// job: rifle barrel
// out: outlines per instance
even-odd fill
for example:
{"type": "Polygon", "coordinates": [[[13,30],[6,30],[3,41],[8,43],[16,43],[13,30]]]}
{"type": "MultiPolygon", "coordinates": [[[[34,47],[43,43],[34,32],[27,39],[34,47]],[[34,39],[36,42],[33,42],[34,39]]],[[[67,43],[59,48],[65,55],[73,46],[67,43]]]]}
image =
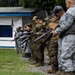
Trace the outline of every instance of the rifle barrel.
{"type": "Polygon", "coordinates": [[[43,38],[49,33],[52,31],[51,29],[44,34],[34,40],[33,43],[34,43],[39,40],[43,38]]]}
{"type": "Polygon", "coordinates": [[[36,50],[40,47],[53,36],[52,35],[51,33],[49,36],[48,34],[48,36],[38,47],[34,50],[36,50]]]}

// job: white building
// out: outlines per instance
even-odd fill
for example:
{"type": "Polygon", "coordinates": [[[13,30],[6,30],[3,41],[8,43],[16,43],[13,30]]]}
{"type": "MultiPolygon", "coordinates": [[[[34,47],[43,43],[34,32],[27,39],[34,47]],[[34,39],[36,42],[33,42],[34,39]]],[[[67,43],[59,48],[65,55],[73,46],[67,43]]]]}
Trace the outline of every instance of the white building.
{"type": "Polygon", "coordinates": [[[14,35],[16,27],[21,26],[22,26],[26,23],[30,22],[33,15],[38,15],[39,17],[38,13],[39,14],[42,16],[43,16],[43,13],[45,18],[45,14],[44,11],[41,15],[40,13],[40,10],[36,9],[38,10],[34,9],[28,9],[21,7],[1,7],[0,10],[0,48],[14,48],[15,46],[15,42],[11,40],[15,39],[14,38],[14,35]]]}

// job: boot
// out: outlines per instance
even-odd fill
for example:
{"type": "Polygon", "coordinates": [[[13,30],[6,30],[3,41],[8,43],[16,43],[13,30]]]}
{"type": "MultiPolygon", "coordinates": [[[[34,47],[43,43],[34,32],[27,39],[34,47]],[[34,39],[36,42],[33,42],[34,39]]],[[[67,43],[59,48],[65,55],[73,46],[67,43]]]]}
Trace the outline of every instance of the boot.
{"type": "Polygon", "coordinates": [[[34,60],[31,56],[28,60],[29,62],[33,62],[34,60]]]}
{"type": "Polygon", "coordinates": [[[57,72],[58,71],[58,67],[57,66],[52,64],[51,66],[52,68],[51,69],[46,72],[48,73],[53,74],[57,72]]]}
{"type": "Polygon", "coordinates": [[[16,54],[20,54],[19,51],[19,49],[17,49],[16,52],[16,54]]]}
{"type": "Polygon", "coordinates": [[[25,58],[29,58],[28,53],[26,53],[22,56],[25,58]]]}
{"type": "Polygon", "coordinates": [[[58,70],[58,62],[56,61],[57,62],[52,61],[57,59],[53,59],[51,62],[51,70],[46,71],[51,74],[52,73],[56,73],[58,70]]]}
{"type": "Polygon", "coordinates": [[[31,53],[28,53],[28,57],[31,57],[31,53]]]}
{"type": "Polygon", "coordinates": [[[58,71],[54,70],[50,69],[52,70],[47,70],[47,73],[52,74],[54,74],[58,71]]]}
{"type": "Polygon", "coordinates": [[[75,72],[65,72],[65,74],[63,75],[75,75],[75,72]]]}
{"type": "Polygon", "coordinates": [[[37,67],[44,66],[44,63],[39,63],[35,65],[37,67]]]}
{"type": "Polygon", "coordinates": [[[43,59],[39,59],[38,65],[37,63],[35,66],[40,67],[40,66],[44,66],[44,60],[43,59]]]}
{"type": "Polygon", "coordinates": [[[75,72],[67,72],[63,71],[59,71],[55,74],[53,75],[75,75],[75,72]]]}
{"type": "Polygon", "coordinates": [[[64,72],[60,71],[57,71],[57,72],[52,75],[65,75],[64,72]]]}
{"type": "Polygon", "coordinates": [[[49,62],[48,65],[51,65],[51,62],[49,62]]]}
{"type": "Polygon", "coordinates": [[[19,54],[19,51],[17,51],[16,54],[19,54]]]}
{"type": "Polygon", "coordinates": [[[35,61],[31,62],[31,65],[34,65],[38,63],[34,60],[35,61]]]}
{"type": "Polygon", "coordinates": [[[34,60],[31,64],[33,65],[38,64],[38,58],[36,56],[34,60]]]}

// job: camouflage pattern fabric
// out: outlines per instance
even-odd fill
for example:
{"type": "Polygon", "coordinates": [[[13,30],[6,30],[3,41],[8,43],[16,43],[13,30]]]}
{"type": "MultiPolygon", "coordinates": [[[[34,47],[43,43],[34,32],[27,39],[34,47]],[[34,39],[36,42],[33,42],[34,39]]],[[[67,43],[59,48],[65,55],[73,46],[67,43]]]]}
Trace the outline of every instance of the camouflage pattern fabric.
{"type": "MultiPolygon", "coordinates": [[[[58,55],[58,39],[57,36],[55,37],[53,37],[48,41],[47,49],[48,49],[48,55],[49,55],[50,64],[51,64],[51,69],[56,71],[58,70],[58,59],[57,59],[57,55],[58,55]]],[[[51,22],[51,24],[49,24],[50,29],[52,27],[53,30],[57,26],[58,23],[58,20],[54,21],[51,22]],[[51,25],[52,24],[52,25],[51,25]],[[53,25],[54,25],[54,26],[53,25]]],[[[53,18],[52,19],[53,20],[53,18]]]]}
{"type": "MultiPolygon", "coordinates": [[[[38,63],[42,65],[43,65],[44,61],[44,46],[45,45],[41,46],[36,50],[35,50],[36,62],[38,59],[38,63]]],[[[36,48],[35,49],[41,44],[44,39],[41,39],[34,44],[36,44],[36,48]]],[[[39,34],[35,37],[38,37],[42,34],[39,34]]]]}
{"type": "MultiPolygon", "coordinates": [[[[30,43],[31,53],[31,57],[34,61],[35,57],[35,50],[34,50],[36,46],[36,45],[37,44],[33,43],[31,45],[30,43]]],[[[30,42],[33,42],[35,38],[36,38],[35,34],[33,37],[32,36],[30,42]]]]}
{"type": "Polygon", "coordinates": [[[64,36],[66,37],[60,38],[59,37],[58,44],[58,59],[59,69],[64,70],[66,72],[68,72],[75,71],[75,35],[71,34],[69,35],[64,36]]]}
{"type": "MultiPolygon", "coordinates": [[[[70,33],[70,34],[65,35],[63,37],[59,37],[58,46],[59,46],[58,49],[58,59],[59,69],[64,70],[66,72],[68,72],[75,71],[75,34],[70,33]]],[[[62,32],[67,33],[65,31],[69,29],[73,24],[73,23],[75,20],[75,6],[73,6],[69,8],[66,12],[60,19],[59,23],[59,27],[57,28],[56,28],[55,32],[60,36],[62,36],[63,35],[62,32]]]]}
{"type": "Polygon", "coordinates": [[[49,54],[51,63],[52,69],[53,70],[58,70],[58,62],[57,58],[58,52],[58,38],[56,37],[52,37],[50,43],[50,56],[49,54]]]}
{"type": "MultiPolygon", "coordinates": [[[[34,60],[35,58],[34,50],[35,48],[35,44],[33,43],[31,45],[30,43],[31,52],[31,59],[34,60]]],[[[32,30],[35,34],[36,30],[35,25],[36,24],[32,23],[32,30]]],[[[32,36],[30,42],[33,42],[34,40],[36,37],[34,34],[33,37],[32,36]]]]}
{"type": "MultiPolygon", "coordinates": [[[[41,64],[41,66],[44,62],[44,46],[39,47],[36,51],[35,49],[42,43],[43,39],[41,39],[35,43],[34,53],[35,55],[35,61],[41,64]]],[[[43,25],[41,24],[37,24],[35,25],[36,31],[37,32],[41,30],[43,25]]],[[[40,33],[35,36],[35,38],[37,38],[41,35],[44,34],[40,32],[40,33]]]]}

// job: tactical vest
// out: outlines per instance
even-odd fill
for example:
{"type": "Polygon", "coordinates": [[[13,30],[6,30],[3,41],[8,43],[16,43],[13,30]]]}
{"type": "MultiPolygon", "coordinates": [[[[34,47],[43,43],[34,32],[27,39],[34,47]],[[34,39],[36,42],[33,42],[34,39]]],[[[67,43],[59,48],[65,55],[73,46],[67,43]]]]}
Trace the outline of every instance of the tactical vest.
{"type": "Polygon", "coordinates": [[[75,19],[72,24],[68,29],[61,33],[60,37],[62,37],[69,34],[75,34],[75,19]]]}

